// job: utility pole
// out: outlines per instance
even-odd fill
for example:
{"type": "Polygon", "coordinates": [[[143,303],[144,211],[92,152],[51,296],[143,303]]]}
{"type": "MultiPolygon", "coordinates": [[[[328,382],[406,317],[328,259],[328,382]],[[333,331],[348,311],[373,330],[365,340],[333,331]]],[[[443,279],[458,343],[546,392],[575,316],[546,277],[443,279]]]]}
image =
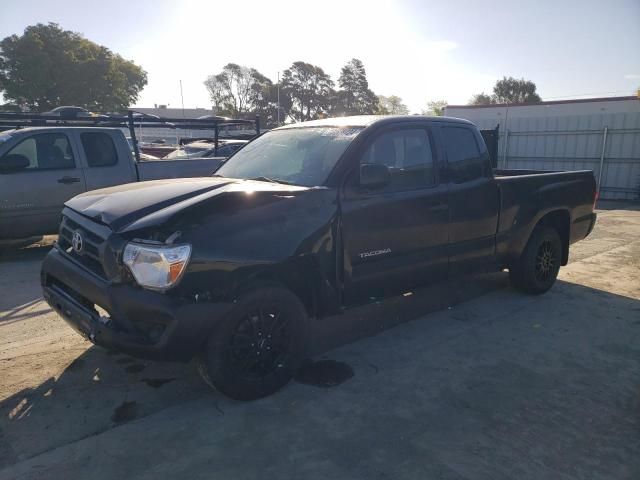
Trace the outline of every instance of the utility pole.
{"type": "Polygon", "coordinates": [[[180,85],[181,100],[182,110],[182,114],[183,120],[185,117],[184,106],[183,89],[182,85],[182,81],[181,80],[179,81],[180,85]]]}
{"type": "MultiPolygon", "coordinates": [[[[181,79],[179,81],[180,87],[181,101],[182,111],[182,115],[183,121],[185,118],[184,106],[183,89],[182,85],[182,81],[181,79]]],[[[176,136],[177,142],[179,145],[180,143],[180,138],[179,140],[176,136]]],[[[192,135],[190,131],[189,133],[189,137],[193,136],[192,135]]]]}

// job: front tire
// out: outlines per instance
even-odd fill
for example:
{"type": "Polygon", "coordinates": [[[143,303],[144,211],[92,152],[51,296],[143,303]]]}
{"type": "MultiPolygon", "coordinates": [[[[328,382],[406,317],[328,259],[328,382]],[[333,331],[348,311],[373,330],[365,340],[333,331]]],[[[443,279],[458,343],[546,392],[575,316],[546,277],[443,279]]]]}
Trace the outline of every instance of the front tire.
{"type": "Polygon", "coordinates": [[[542,294],[549,290],[555,282],[559,272],[562,255],[562,243],[558,232],[551,227],[538,226],[534,230],[520,258],[510,267],[509,274],[512,285],[519,290],[531,294],[542,294]]]}
{"type": "Polygon", "coordinates": [[[306,352],[306,337],[307,317],[305,308],[297,297],[287,289],[275,286],[269,286],[249,291],[240,296],[233,310],[220,323],[212,334],[198,360],[198,368],[205,382],[228,397],[238,400],[253,400],[269,396],[282,388],[288,383],[302,363],[306,352]]]}

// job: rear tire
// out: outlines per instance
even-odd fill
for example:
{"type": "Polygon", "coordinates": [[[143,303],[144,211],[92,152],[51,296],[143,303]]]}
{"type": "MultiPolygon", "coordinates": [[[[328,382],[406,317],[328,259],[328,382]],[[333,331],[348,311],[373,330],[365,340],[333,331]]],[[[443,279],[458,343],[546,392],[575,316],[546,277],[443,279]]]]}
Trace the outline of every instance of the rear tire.
{"type": "Polygon", "coordinates": [[[228,397],[238,400],[253,400],[269,396],[284,387],[291,379],[305,358],[307,334],[307,317],[305,308],[297,297],[287,289],[275,286],[270,286],[249,291],[241,296],[233,309],[220,323],[211,335],[197,361],[199,371],[205,382],[228,397]]]}
{"type": "Polygon", "coordinates": [[[562,243],[558,232],[552,228],[538,225],[534,230],[520,258],[510,268],[509,272],[510,280],[514,288],[530,294],[541,294],[549,290],[555,282],[559,271],[562,257],[562,243]]]}

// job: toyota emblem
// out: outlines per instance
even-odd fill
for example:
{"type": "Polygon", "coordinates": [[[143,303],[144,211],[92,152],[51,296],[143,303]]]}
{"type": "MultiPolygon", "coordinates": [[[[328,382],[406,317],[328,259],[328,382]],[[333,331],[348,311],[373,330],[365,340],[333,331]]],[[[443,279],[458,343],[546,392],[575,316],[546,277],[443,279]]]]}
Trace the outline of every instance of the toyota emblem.
{"type": "Polygon", "coordinates": [[[83,249],[83,245],[84,241],[82,236],[80,232],[76,230],[73,234],[72,239],[72,247],[75,252],[79,254],[81,253],[83,249]]]}

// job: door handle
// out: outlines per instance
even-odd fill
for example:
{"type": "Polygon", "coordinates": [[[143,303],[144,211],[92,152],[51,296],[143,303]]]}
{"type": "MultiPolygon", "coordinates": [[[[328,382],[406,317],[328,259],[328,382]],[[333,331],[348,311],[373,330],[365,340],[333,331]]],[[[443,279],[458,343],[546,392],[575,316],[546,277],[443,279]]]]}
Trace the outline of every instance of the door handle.
{"type": "Polygon", "coordinates": [[[81,180],[80,179],[76,177],[65,176],[57,180],[57,182],[63,184],[68,184],[77,183],[81,180]]]}

